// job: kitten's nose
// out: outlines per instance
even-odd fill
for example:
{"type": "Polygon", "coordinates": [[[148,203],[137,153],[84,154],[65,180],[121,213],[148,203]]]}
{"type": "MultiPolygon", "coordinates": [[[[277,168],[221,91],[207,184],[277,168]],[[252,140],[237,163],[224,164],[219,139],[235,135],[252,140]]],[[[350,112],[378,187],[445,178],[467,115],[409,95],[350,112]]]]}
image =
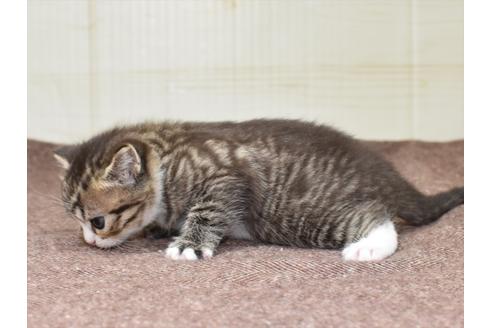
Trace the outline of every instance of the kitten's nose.
{"type": "Polygon", "coordinates": [[[95,243],[95,240],[91,240],[93,241],[86,241],[86,243],[88,243],[90,245],[95,245],[96,241],[95,243]]]}

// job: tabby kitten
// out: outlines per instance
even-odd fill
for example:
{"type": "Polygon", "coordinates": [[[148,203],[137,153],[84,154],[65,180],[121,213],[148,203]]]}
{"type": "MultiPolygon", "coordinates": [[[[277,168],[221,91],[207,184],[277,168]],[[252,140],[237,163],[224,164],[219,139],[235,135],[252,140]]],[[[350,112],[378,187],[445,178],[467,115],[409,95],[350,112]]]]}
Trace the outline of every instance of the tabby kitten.
{"type": "Polygon", "coordinates": [[[68,212],[80,222],[86,243],[102,248],[109,248],[120,244],[149,226],[157,226],[163,231],[178,230],[179,234],[164,252],[171,259],[193,260],[212,257],[218,245],[226,236],[291,246],[342,249],[343,259],[361,261],[380,260],[394,253],[397,247],[397,235],[393,221],[398,216],[413,225],[423,225],[437,220],[441,215],[464,202],[464,188],[457,188],[432,196],[425,196],[400,176],[390,164],[361,143],[329,127],[296,121],[282,120],[255,120],[239,123],[150,123],[112,129],[78,145],[62,147],[54,155],[65,169],[62,198],[68,212]]]}

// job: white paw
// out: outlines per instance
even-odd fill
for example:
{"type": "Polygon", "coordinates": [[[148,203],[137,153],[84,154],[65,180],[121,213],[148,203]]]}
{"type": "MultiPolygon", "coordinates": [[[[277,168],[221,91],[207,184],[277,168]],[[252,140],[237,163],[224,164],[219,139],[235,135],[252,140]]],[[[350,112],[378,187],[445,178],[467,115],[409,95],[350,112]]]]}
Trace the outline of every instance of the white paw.
{"type": "Polygon", "coordinates": [[[384,259],[395,252],[397,247],[397,234],[394,228],[394,224],[390,221],[388,221],[383,224],[375,228],[365,237],[354,243],[347,245],[342,252],[343,260],[352,261],[376,261],[384,259]]]}
{"type": "Polygon", "coordinates": [[[368,246],[364,246],[353,244],[344,249],[342,253],[344,260],[349,261],[376,261],[381,260],[387,256],[385,253],[384,249],[376,248],[368,246]]]}
{"type": "MultiPolygon", "coordinates": [[[[185,248],[181,253],[179,247],[173,247],[169,247],[166,249],[165,256],[173,260],[181,260],[194,261],[199,259],[199,256],[198,256],[193,248],[185,248]]],[[[211,258],[213,255],[213,250],[209,248],[201,248],[201,253],[203,258],[206,259],[211,258]]]]}
{"type": "Polygon", "coordinates": [[[197,255],[196,255],[194,250],[191,248],[185,248],[181,254],[181,259],[186,260],[193,261],[198,259],[197,255]]]}
{"type": "Polygon", "coordinates": [[[180,258],[180,251],[178,247],[169,247],[166,249],[165,256],[168,258],[175,260],[179,260],[180,258]]]}
{"type": "Polygon", "coordinates": [[[213,255],[213,250],[209,248],[203,248],[201,249],[203,258],[206,259],[211,258],[213,255]]]}

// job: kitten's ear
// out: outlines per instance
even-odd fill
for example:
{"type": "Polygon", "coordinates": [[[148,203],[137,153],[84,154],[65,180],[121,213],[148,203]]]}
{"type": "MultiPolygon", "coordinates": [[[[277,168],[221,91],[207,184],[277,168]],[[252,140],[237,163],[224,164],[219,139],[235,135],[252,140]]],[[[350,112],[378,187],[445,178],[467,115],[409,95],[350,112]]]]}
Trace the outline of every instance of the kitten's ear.
{"type": "Polygon", "coordinates": [[[66,145],[68,146],[63,146],[56,149],[55,149],[53,153],[54,157],[63,169],[68,170],[77,150],[77,146],[75,145],[66,145]]]}
{"type": "Polygon", "coordinates": [[[135,183],[137,178],[141,171],[141,160],[139,155],[135,148],[131,144],[126,144],[117,151],[113,157],[110,165],[106,168],[104,178],[109,181],[118,183],[126,185],[135,183]]]}

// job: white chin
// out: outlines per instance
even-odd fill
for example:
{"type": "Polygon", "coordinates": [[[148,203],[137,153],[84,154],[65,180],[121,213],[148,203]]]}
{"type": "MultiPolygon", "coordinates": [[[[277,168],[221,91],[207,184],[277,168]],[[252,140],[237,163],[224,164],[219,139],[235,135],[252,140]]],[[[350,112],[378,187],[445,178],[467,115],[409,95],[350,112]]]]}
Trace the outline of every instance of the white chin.
{"type": "Polygon", "coordinates": [[[95,246],[105,249],[114,247],[124,242],[124,240],[112,239],[99,239],[99,237],[96,241],[95,246]]]}

